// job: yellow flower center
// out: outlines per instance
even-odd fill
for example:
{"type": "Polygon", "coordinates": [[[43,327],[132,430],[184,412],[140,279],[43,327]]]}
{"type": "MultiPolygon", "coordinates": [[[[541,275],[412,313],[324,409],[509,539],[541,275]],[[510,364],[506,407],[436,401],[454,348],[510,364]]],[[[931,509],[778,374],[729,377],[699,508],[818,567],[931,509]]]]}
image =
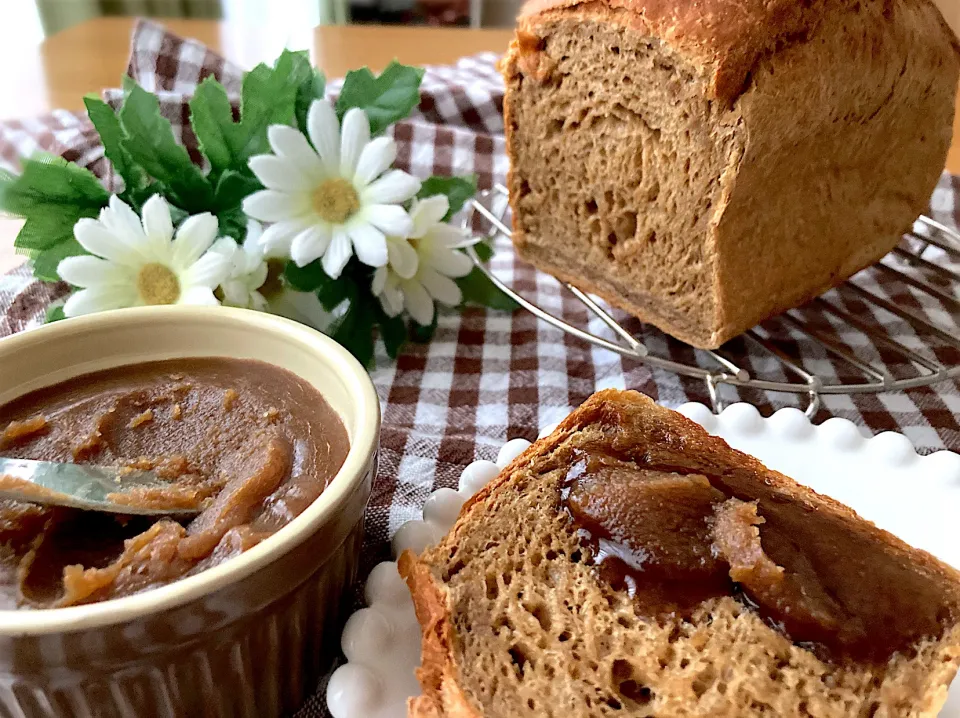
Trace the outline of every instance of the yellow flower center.
{"type": "Polygon", "coordinates": [[[150,263],[142,267],[137,278],[138,292],[146,305],[165,305],[174,304],[180,297],[181,290],[179,280],[172,270],[166,266],[158,263],[150,263]]]}
{"type": "Polygon", "coordinates": [[[323,181],[315,190],[312,197],[314,209],[323,220],[333,224],[342,224],[354,214],[360,207],[359,197],[351,182],[343,178],[332,178],[323,181]]]}

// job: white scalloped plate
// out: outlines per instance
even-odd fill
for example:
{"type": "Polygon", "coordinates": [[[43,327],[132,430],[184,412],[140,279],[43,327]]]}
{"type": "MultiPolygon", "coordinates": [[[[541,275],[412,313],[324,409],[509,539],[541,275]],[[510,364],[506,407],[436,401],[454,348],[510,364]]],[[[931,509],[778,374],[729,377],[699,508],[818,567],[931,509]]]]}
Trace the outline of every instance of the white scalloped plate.
{"type": "MultiPolygon", "coordinates": [[[[751,404],[733,404],[717,417],[700,403],[681,406],[679,411],[738,449],[755,456],[766,465],[854,508],[861,516],[960,569],[960,546],[954,526],[960,511],[960,455],[943,451],[925,457],[917,454],[908,438],[890,431],[868,439],[852,422],[835,417],[816,427],[797,409],[783,409],[764,420],[751,404]]],[[[334,718],[405,718],[407,698],[420,693],[414,674],[420,659],[420,633],[409,595],[393,561],[375,566],[364,587],[367,606],[351,616],[342,634],[342,648],[348,662],[334,671],[327,689],[327,703],[334,718]]],[[[408,547],[417,551],[442,537],[453,523],[462,504],[530,444],[515,438],[502,447],[496,463],[478,460],[464,469],[458,491],[444,488],[433,493],[423,506],[424,521],[412,521],[400,527],[392,542],[394,557],[408,547]]],[[[960,681],[956,681],[940,718],[960,718],[960,681]]],[[[541,437],[554,430],[552,425],[541,432],[541,437]]]]}

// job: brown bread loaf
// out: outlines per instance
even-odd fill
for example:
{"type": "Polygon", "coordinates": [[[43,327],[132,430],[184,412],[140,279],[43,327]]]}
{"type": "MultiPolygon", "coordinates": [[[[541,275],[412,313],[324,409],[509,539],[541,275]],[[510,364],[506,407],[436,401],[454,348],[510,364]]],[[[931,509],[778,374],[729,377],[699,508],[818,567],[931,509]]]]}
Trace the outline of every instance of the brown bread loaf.
{"type": "Polygon", "coordinates": [[[768,317],[811,299],[884,256],[926,207],[949,148],[958,77],[958,43],[931,0],[531,0],[519,17],[516,38],[501,66],[506,80],[505,115],[515,247],[522,258],[695,346],[713,348],[768,317]]]}
{"type": "Polygon", "coordinates": [[[571,718],[633,716],[664,718],[936,718],[960,662],[960,580],[956,571],[858,517],[853,511],[766,468],[675,412],[664,409],[637,392],[600,391],[566,419],[553,434],[535,443],[465,506],[449,535],[418,557],[407,551],[399,566],[410,587],[423,633],[420,680],[424,693],[409,704],[411,718],[571,718]],[[633,510],[640,519],[633,527],[634,556],[646,560],[629,591],[616,583],[616,543],[593,543],[604,534],[582,516],[616,518],[606,525],[626,526],[633,510]],[[718,561],[727,587],[681,609],[652,606],[649,600],[697,596],[695,583],[672,595],[681,562],[674,562],[672,578],[659,570],[680,555],[700,557],[686,566],[688,581],[699,570],[703,586],[718,577],[707,564],[718,561]],[[697,495],[715,502],[697,523],[697,495]],[[788,598],[789,610],[774,615],[777,596],[788,598]],[[698,532],[712,537],[697,555],[698,532]]]}

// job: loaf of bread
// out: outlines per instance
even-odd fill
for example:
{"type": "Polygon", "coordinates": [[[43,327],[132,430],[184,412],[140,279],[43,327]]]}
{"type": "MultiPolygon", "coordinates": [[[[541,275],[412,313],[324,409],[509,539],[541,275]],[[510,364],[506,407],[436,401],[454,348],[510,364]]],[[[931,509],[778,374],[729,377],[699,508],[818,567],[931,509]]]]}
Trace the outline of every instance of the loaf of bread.
{"type": "Polygon", "coordinates": [[[536,442],[465,506],[448,536],[419,556],[403,553],[399,567],[411,590],[422,631],[421,695],[409,703],[410,718],[571,718],[633,716],[664,718],[936,718],[960,662],[960,578],[956,571],[858,517],[851,510],[772,471],[681,416],[634,392],[600,391],[566,419],[552,435],[536,442]]]}
{"type": "Polygon", "coordinates": [[[958,77],[958,42],[930,0],[533,0],[521,11],[515,39],[501,65],[507,86],[504,105],[514,243],[520,257],[697,347],[714,348],[760,321],[815,297],[888,253],[926,207],[949,148],[958,77]]]}

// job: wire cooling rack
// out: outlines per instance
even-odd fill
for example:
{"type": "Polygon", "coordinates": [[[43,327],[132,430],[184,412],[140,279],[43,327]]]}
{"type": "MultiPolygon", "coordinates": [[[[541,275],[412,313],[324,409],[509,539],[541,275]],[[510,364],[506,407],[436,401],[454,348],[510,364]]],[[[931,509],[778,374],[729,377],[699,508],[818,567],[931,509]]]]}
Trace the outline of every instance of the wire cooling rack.
{"type": "MultiPolygon", "coordinates": [[[[724,409],[720,386],[796,394],[805,400],[805,413],[811,417],[820,409],[822,395],[897,391],[960,378],[960,273],[951,266],[960,263],[960,234],[929,217],[921,216],[903,242],[880,262],[805,306],[785,313],[754,328],[715,351],[695,349],[610,307],[568,283],[561,283],[598,321],[578,327],[513,289],[471,250],[467,250],[475,264],[503,291],[538,318],[583,341],[661,369],[704,381],[715,412],[724,409]]],[[[466,209],[463,226],[482,230],[489,238],[510,237],[506,186],[498,185],[481,193],[466,209]]]]}

